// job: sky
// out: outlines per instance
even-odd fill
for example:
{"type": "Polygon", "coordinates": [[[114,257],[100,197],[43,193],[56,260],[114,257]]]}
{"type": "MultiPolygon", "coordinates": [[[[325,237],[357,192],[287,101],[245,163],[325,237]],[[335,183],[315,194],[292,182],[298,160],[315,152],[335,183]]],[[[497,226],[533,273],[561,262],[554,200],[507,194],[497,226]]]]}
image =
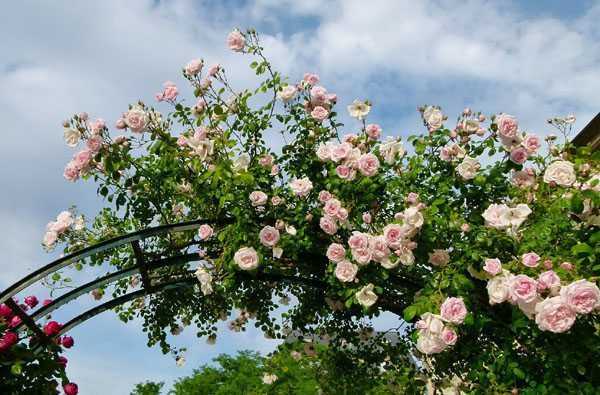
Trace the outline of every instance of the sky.
{"type": "MultiPolygon", "coordinates": [[[[439,104],[452,121],[465,106],[489,114],[504,112],[517,116],[522,129],[542,135],[550,133],[546,118],[576,114],[575,130],[580,130],[600,109],[600,24],[600,1],[548,1],[424,0],[420,1],[340,0],[173,1],[139,0],[69,1],[53,2],[24,0],[3,5],[0,27],[0,116],[3,138],[0,147],[0,179],[4,186],[0,198],[0,251],[0,289],[56,257],[45,253],[39,245],[46,223],[71,204],[90,217],[103,205],[92,184],[65,182],[61,173],[74,152],[63,143],[61,121],[82,110],[113,124],[129,103],[142,99],[151,102],[165,80],[175,81],[189,101],[193,94],[185,89],[179,70],[191,59],[201,57],[209,64],[222,63],[235,87],[248,88],[256,81],[248,65],[251,59],[226,49],[225,38],[230,29],[253,27],[260,33],[273,66],[297,82],[306,71],[319,73],[323,86],[338,94],[340,112],[355,99],[369,99],[375,104],[369,119],[382,125],[385,135],[404,136],[422,130],[416,107],[425,104],[439,104]]],[[[123,325],[110,311],[71,331],[77,345],[67,353],[69,376],[78,383],[83,394],[128,394],[134,383],[146,380],[171,382],[222,352],[230,353],[240,349],[271,350],[277,345],[255,330],[233,335],[224,330],[216,346],[208,346],[189,329],[176,339],[176,344],[188,347],[186,366],[180,368],[156,348],[148,348],[138,323],[123,325]]],[[[94,304],[89,300],[78,300],[60,319],[94,304]]],[[[348,133],[357,126],[344,116],[348,133]]]]}

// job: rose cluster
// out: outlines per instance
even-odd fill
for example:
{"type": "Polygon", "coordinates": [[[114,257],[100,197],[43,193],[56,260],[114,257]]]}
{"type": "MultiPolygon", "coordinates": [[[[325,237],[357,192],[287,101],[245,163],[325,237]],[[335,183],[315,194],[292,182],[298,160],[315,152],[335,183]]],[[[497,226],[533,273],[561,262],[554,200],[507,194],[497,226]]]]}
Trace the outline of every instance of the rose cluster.
{"type": "Polygon", "coordinates": [[[422,315],[420,319],[416,324],[418,338],[416,346],[419,351],[425,354],[434,354],[442,352],[448,347],[456,344],[458,337],[455,327],[463,323],[468,313],[463,299],[458,297],[449,297],[441,305],[439,315],[428,312],[422,315]]]}
{"type": "Polygon", "coordinates": [[[62,211],[57,217],[55,221],[52,221],[47,224],[45,234],[43,238],[43,243],[45,247],[52,248],[55,244],[60,236],[71,230],[80,231],[85,228],[85,222],[83,216],[73,217],[73,213],[70,211],[62,211]]]}

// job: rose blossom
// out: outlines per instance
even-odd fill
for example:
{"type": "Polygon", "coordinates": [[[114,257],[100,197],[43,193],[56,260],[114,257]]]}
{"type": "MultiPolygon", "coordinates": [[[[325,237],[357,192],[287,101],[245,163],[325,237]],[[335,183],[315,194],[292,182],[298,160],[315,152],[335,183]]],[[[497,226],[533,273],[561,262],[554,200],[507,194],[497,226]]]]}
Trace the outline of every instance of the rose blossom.
{"type": "Polygon", "coordinates": [[[328,248],[326,254],[327,258],[332,261],[337,263],[344,259],[346,252],[345,248],[340,244],[336,243],[332,243],[328,248]]]}
{"type": "Polygon", "coordinates": [[[202,59],[194,59],[190,61],[189,61],[185,67],[184,70],[185,74],[190,77],[197,75],[203,67],[203,63],[202,59]]]}
{"type": "Polygon", "coordinates": [[[383,232],[388,244],[391,248],[398,248],[398,247],[405,237],[405,233],[403,227],[398,224],[389,224],[384,227],[383,232]]]}
{"type": "Polygon", "coordinates": [[[376,174],[378,169],[380,165],[379,161],[376,156],[371,153],[367,153],[360,156],[358,160],[358,168],[361,173],[365,176],[372,176],[376,174]]]}
{"type": "Polygon", "coordinates": [[[561,281],[558,275],[552,270],[548,270],[540,274],[538,278],[538,290],[542,291],[548,289],[553,295],[557,292],[561,285],[561,281]]]}
{"type": "Polygon", "coordinates": [[[364,223],[369,224],[371,223],[372,219],[372,217],[370,213],[366,212],[365,211],[362,215],[362,219],[364,223]]]}
{"type": "Polygon", "coordinates": [[[509,209],[507,205],[503,204],[491,204],[483,213],[482,215],[485,220],[486,225],[494,228],[501,229],[510,226],[509,215],[509,209]]]}
{"type": "Polygon", "coordinates": [[[402,215],[404,222],[411,227],[418,228],[422,227],[424,220],[423,216],[419,210],[419,208],[415,206],[412,206],[406,209],[405,209],[402,215]]]}
{"type": "Polygon", "coordinates": [[[357,249],[351,249],[351,253],[354,260],[361,265],[365,265],[369,263],[372,258],[372,253],[370,249],[368,248],[359,248],[357,249]]]}
{"type": "Polygon", "coordinates": [[[496,117],[496,122],[500,135],[506,138],[513,138],[517,135],[518,127],[518,122],[516,118],[510,115],[506,114],[501,114],[496,117]]]}
{"type": "Polygon", "coordinates": [[[494,276],[502,272],[502,266],[500,260],[496,258],[486,258],[484,262],[483,270],[487,272],[489,274],[493,276],[494,276]]]}
{"type": "Polygon", "coordinates": [[[304,197],[308,195],[308,193],[312,190],[313,186],[312,182],[306,177],[305,177],[301,179],[295,179],[291,181],[289,185],[292,190],[296,195],[300,197],[304,197]]]}
{"type": "Polygon", "coordinates": [[[466,156],[460,164],[456,168],[459,175],[465,180],[469,180],[475,178],[476,175],[480,167],[479,163],[476,159],[466,156]]]}
{"type": "Polygon", "coordinates": [[[537,294],[537,281],[526,275],[520,274],[511,278],[508,284],[509,297],[511,301],[515,303],[520,302],[528,303],[532,301],[536,298],[537,294]]]}
{"type": "Polygon", "coordinates": [[[521,260],[523,264],[524,265],[528,267],[536,267],[539,265],[540,257],[534,252],[530,252],[522,255],[521,260]]]}
{"type": "Polygon", "coordinates": [[[457,342],[458,337],[456,333],[453,329],[449,328],[444,328],[441,334],[441,338],[446,345],[453,345],[457,342]]]}
{"type": "Polygon", "coordinates": [[[146,129],[148,122],[148,116],[141,106],[137,105],[132,107],[129,111],[124,114],[123,119],[125,123],[130,129],[133,133],[142,133],[146,129]]]}
{"type": "Polygon", "coordinates": [[[233,30],[235,31],[230,32],[228,36],[227,37],[227,44],[230,50],[238,52],[240,52],[243,50],[246,41],[244,36],[237,30],[233,30]]]}
{"type": "Polygon", "coordinates": [[[439,109],[432,106],[427,106],[423,112],[423,118],[427,124],[430,131],[435,131],[441,128],[443,123],[444,117],[442,113],[439,109]]]}
{"type": "Polygon", "coordinates": [[[540,330],[549,331],[556,333],[563,333],[569,330],[575,322],[576,316],[576,312],[567,305],[559,295],[554,297],[548,298],[537,304],[535,310],[535,319],[540,330]]]}
{"type": "Polygon", "coordinates": [[[286,103],[292,100],[295,96],[297,92],[297,90],[295,86],[291,85],[287,85],[280,90],[277,95],[284,103],[286,103]]]}
{"type": "Polygon", "coordinates": [[[259,160],[259,164],[264,167],[271,167],[273,163],[273,158],[270,154],[266,154],[262,156],[261,156],[259,160]]]}
{"type": "Polygon", "coordinates": [[[532,187],[535,183],[535,174],[532,168],[528,168],[521,171],[513,171],[512,173],[511,182],[516,186],[522,188],[532,187]]]}
{"type": "Polygon", "coordinates": [[[354,280],[358,271],[358,266],[352,263],[348,260],[343,260],[338,262],[335,269],[335,275],[337,279],[343,282],[350,282],[354,280]]]}
{"type": "Polygon", "coordinates": [[[335,216],[338,220],[342,221],[342,222],[347,220],[348,216],[348,210],[345,208],[341,207],[337,212],[335,216]]]}
{"type": "Polygon", "coordinates": [[[466,316],[467,312],[466,307],[462,298],[452,297],[448,297],[443,303],[440,308],[440,314],[443,319],[450,322],[457,324],[462,324],[466,316]]]}
{"type": "Polygon", "coordinates": [[[59,332],[62,327],[62,325],[55,321],[49,321],[44,325],[43,330],[46,335],[50,337],[58,334],[59,332]]]}
{"type": "Polygon", "coordinates": [[[333,145],[330,151],[330,159],[335,162],[338,162],[343,159],[347,158],[350,154],[352,150],[352,146],[350,143],[344,142],[344,143],[333,145]]]}
{"type": "Polygon", "coordinates": [[[252,270],[258,267],[259,262],[259,258],[257,253],[254,248],[250,247],[242,247],[235,253],[234,258],[234,262],[243,270],[252,270]]]}
{"type": "Polygon", "coordinates": [[[221,69],[220,63],[219,65],[218,63],[216,64],[211,65],[207,71],[207,76],[210,77],[215,77],[221,69]]]}
{"type": "Polygon", "coordinates": [[[333,217],[337,214],[341,207],[341,203],[338,199],[334,198],[332,198],[327,201],[326,202],[323,209],[326,214],[333,217]]]}
{"type": "Polygon", "coordinates": [[[330,235],[336,234],[337,230],[337,225],[335,221],[332,217],[326,215],[320,218],[320,228],[326,233],[330,235]]]}
{"type": "Polygon", "coordinates": [[[63,390],[65,393],[65,395],[77,395],[78,393],[78,387],[76,383],[68,383],[63,386],[63,390]]]}
{"type": "Polygon", "coordinates": [[[446,250],[440,249],[434,249],[432,253],[429,253],[429,258],[428,262],[434,266],[444,266],[449,262],[450,258],[449,254],[446,250]]]}
{"type": "Polygon", "coordinates": [[[576,181],[576,177],[574,167],[572,163],[567,161],[559,160],[550,164],[545,170],[543,178],[544,182],[549,183],[553,182],[558,185],[567,187],[572,185],[576,181]]]}
{"type": "Polygon", "coordinates": [[[512,277],[511,273],[505,270],[502,270],[502,274],[496,276],[489,280],[486,287],[488,292],[489,299],[489,303],[492,305],[501,303],[507,300],[509,295],[509,291],[508,286],[510,281],[512,277]]]}
{"type": "Polygon", "coordinates": [[[528,159],[529,153],[525,148],[521,147],[518,147],[510,151],[510,157],[511,161],[517,164],[522,164],[528,159]]]}
{"type": "Polygon", "coordinates": [[[259,237],[261,244],[267,247],[272,247],[276,245],[280,238],[279,231],[275,228],[271,226],[265,226],[259,233],[259,237]]]}
{"type": "Polygon", "coordinates": [[[541,143],[539,137],[535,135],[528,134],[524,139],[522,144],[529,154],[533,154],[541,147],[541,143]]]}
{"type": "Polygon", "coordinates": [[[303,77],[303,81],[308,84],[311,85],[316,85],[319,81],[319,76],[315,74],[311,73],[305,73],[303,77]]]}
{"type": "Polygon", "coordinates": [[[395,163],[396,159],[405,156],[405,151],[402,142],[392,138],[387,138],[385,142],[381,143],[379,150],[380,154],[383,158],[385,163],[391,165],[395,163]]]}
{"type": "Polygon", "coordinates": [[[369,235],[366,234],[361,232],[355,231],[354,231],[348,240],[348,243],[351,249],[364,249],[368,248],[369,240],[369,235]]]}
{"type": "Polygon", "coordinates": [[[374,285],[370,283],[362,288],[362,289],[355,294],[357,301],[363,306],[368,308],[373,305],[377,301],[378,297],[373,291],[374,289],[374,285]]]}
{"type": "Polygon", "coordinates": [[[202,224],[199,228],[198,233],[201,240],[205,240],[209,238],[213,235],[213,230],[211,226],[207,224],[202,224]]]}
{"type": "Polygon", "coordinates": [[[31,308],[33,308],[38,305],[39,301],[36,296],[32,295],[29,296],[28,296],[24,299],[24,303],[31,308]]]}
{"type": "Polygon", "coordinates": [[[376,140],[380,137],[382,129],[378,124],[370,124],[366,126],[365,131],[370,140],[376,140]]]}
{"type": "Polygon", "coordinates": [[[265,205],[268,199],[268,197],[265,192],[259,191],[253,191],[249,196],[250,202],[251,200],[251,205],[255,207],[265,205]]]}
{"type": "Polygon", "coordinates": [[[81,137],[81,133],[77,130],[73,128],[65,128],[63,133],[65,142],[66,142],[67,146],[71,147],[75,147],[78,143],[81,137]]]}
{"type": "Polygon", "coordinates": [[[584,279],[581,279],[570,284],[562,288],[560,292],[560,296],[562,299],[571,309],[580,314],[586,314],[591,312],[600,306],[600,290],[596,284],[584,279]]]}
{"type": "Polygon", "coordinates": [[[320,122],[324,121],[329,116],[329,112],[323,107],[321,106],[317,106],[311,111],[310,116],[311,114],[312,118],[320,122]]]}
{"type": "Polygon", "coordinates": [[[446,347],[446,345],[442,338],[438,335],[434,335],[428,332],[426,333],[420,334],[417,340],[416,348],[422,353],[427,355],[432,354],[441,353],[446,347]]]}
{"type": "Polygon", "coordinates": [[[560,268],[567,271],[571,271],[573,269],[573,265],[569,262],[563,262],[560,264],[560,268]]]}
{"type": "Polygon", "coordinates": [[[332,194],[328,191],[327,190],[323,190],[319,192],[318,198],[320,202],[324,203],[331,199],[332,198],[332,194]]]}
{"type": "Polygon", "coordinates": [[[365,102],[360,101],[358,100],[354,100],[352,104],[347,107],[349,113],[351,117],[358,118],[356,119],[361,120],[368,115],[369,111],[370,113],[371,106],[365,102]]]}
{"type": "Polygon", "coordinates": [[[105,127],[106,127],[106,124],[104,120],[100,118],[99,118],[94,121],[89,123],[89,126],[93,135],[100,135],[105,127]]]}
{"type": "Polygon", "coordinates": [[[65,348],[69,348],[73,347],[74,343],[74,339],[70,336],[65,336],[61,339],[61,343],[65,348]]]}
{"type": "Polygon", "coordinates": [[[320,144],[318,147],[316,152],[317,156],[321,161],[325,161],[330,159],[331,155],[331,151],[332,145],[329,143],[325,144],[320,144]]]}
{"type": "Polygon", "coordinates": [[[336,167],[336,174],[341,178],[345,180],[350,181],[354,179],[356,174],[355,170],[349,166],[344,165],[340,165],[336,167]]]}

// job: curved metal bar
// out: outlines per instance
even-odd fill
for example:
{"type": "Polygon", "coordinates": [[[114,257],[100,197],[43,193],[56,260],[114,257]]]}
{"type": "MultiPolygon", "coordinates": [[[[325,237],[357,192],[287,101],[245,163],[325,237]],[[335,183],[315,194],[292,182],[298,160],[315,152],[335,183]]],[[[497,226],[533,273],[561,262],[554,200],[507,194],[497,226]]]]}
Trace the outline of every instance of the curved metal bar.
{"type": "MultiPolygon", "coordinates": [[[[50,303],[36,310],[30,317],[36,321],[82,295],[86,294],[92,290],[107,284],[113,283],[123,278],[139,273],[141,264],[115,272],[99,278],[74,289],[54,300],[50,303]]],[[[195,253],[190,253],[153,261],[146,264],[147,269],[153,269],[199,260],[203,260],[195,253]]],[[[23,324],[20,324],[16,329],[18,330],[23,324]]]]}
{"type": "Polygon", "coordinates": [[[0,293],[0,303],[2,303],[16,294],[49,274],[61,269],[66,266],[72,263],[90,256],[94,254],[126,244],[136,240],[140,240],[157,235],[172,232],[178,232],[196,229],[205,223],[213,223],[216,221],[202,220],[197,220],[180,223],[164,225],[145,229],[103,241],[95,245],[86,247],[78,251],[58,259],[29,274],[0,293]]]}

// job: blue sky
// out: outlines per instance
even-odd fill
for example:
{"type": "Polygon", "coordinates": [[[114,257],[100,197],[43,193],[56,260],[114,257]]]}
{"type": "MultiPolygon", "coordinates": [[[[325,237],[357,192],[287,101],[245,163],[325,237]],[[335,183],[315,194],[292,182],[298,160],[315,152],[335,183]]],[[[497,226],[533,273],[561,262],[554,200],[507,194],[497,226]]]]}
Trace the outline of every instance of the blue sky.
{"type": "MultiPolygon", "coordinates": [[[[100,2],[65,1],[61,2],[21,1],[4,5],[0,34],[0,114],[4,138],[0,146],[0,179],[5,187],[0,195],[0,248],[2,252],[0,288],[52,260],[39,246],[46,222],[74,203],[87,215],[93,215],[101,205],[91,184],[65,182],[61,172],[73,153],[62,142],[61,120],[83,110],[112,124],[130,103],[140,98],[149,102],[167,79],[183,85],[179,70],[188,60],[198,57],[225,65],[235,86],[245,88],[254,80],[247,66],[249,59],[224,48],[225,34],[234,27],[254,27],[261,32],[274,65],[296,81],[305,71],[319,72],[323,85],[339,96],[341,109],[356,98],[369,98],[374,104],[372,120],[381,124],[386,135],[408,135],[421,127],[415,108],[422,104],[439,104],[452,120],[465,105],[489,113],[505,112],[518,116],[524,129],[543,135],[550,132],[545,122],[548,117],[573,113],[577,116],[576,130],[582,127],[600,110],[600,26],[600,3],[592,1],[433,1],[318,1],[314,0],[200,1],[109,0],[100,2]]],[[[134,383],[147,379],[168,381],[185,374],[217,354],[247,348],[270,351],[275,345],[257,332],[223,334],[216,346],[209,346],[187,329],[175,342],[189,347],[186,367],[179,368],[156,348],[147,348],[138,324],[122,325],[110,312],[72,331],[77,345],[68,352],[70,374],[84,394],[127,393],[134,383]]],[[[61,319],[93,303],[85,298],[56,318],[61,319]]],[[[345,130],[352,131],[351,121],[345,130]]]]}

